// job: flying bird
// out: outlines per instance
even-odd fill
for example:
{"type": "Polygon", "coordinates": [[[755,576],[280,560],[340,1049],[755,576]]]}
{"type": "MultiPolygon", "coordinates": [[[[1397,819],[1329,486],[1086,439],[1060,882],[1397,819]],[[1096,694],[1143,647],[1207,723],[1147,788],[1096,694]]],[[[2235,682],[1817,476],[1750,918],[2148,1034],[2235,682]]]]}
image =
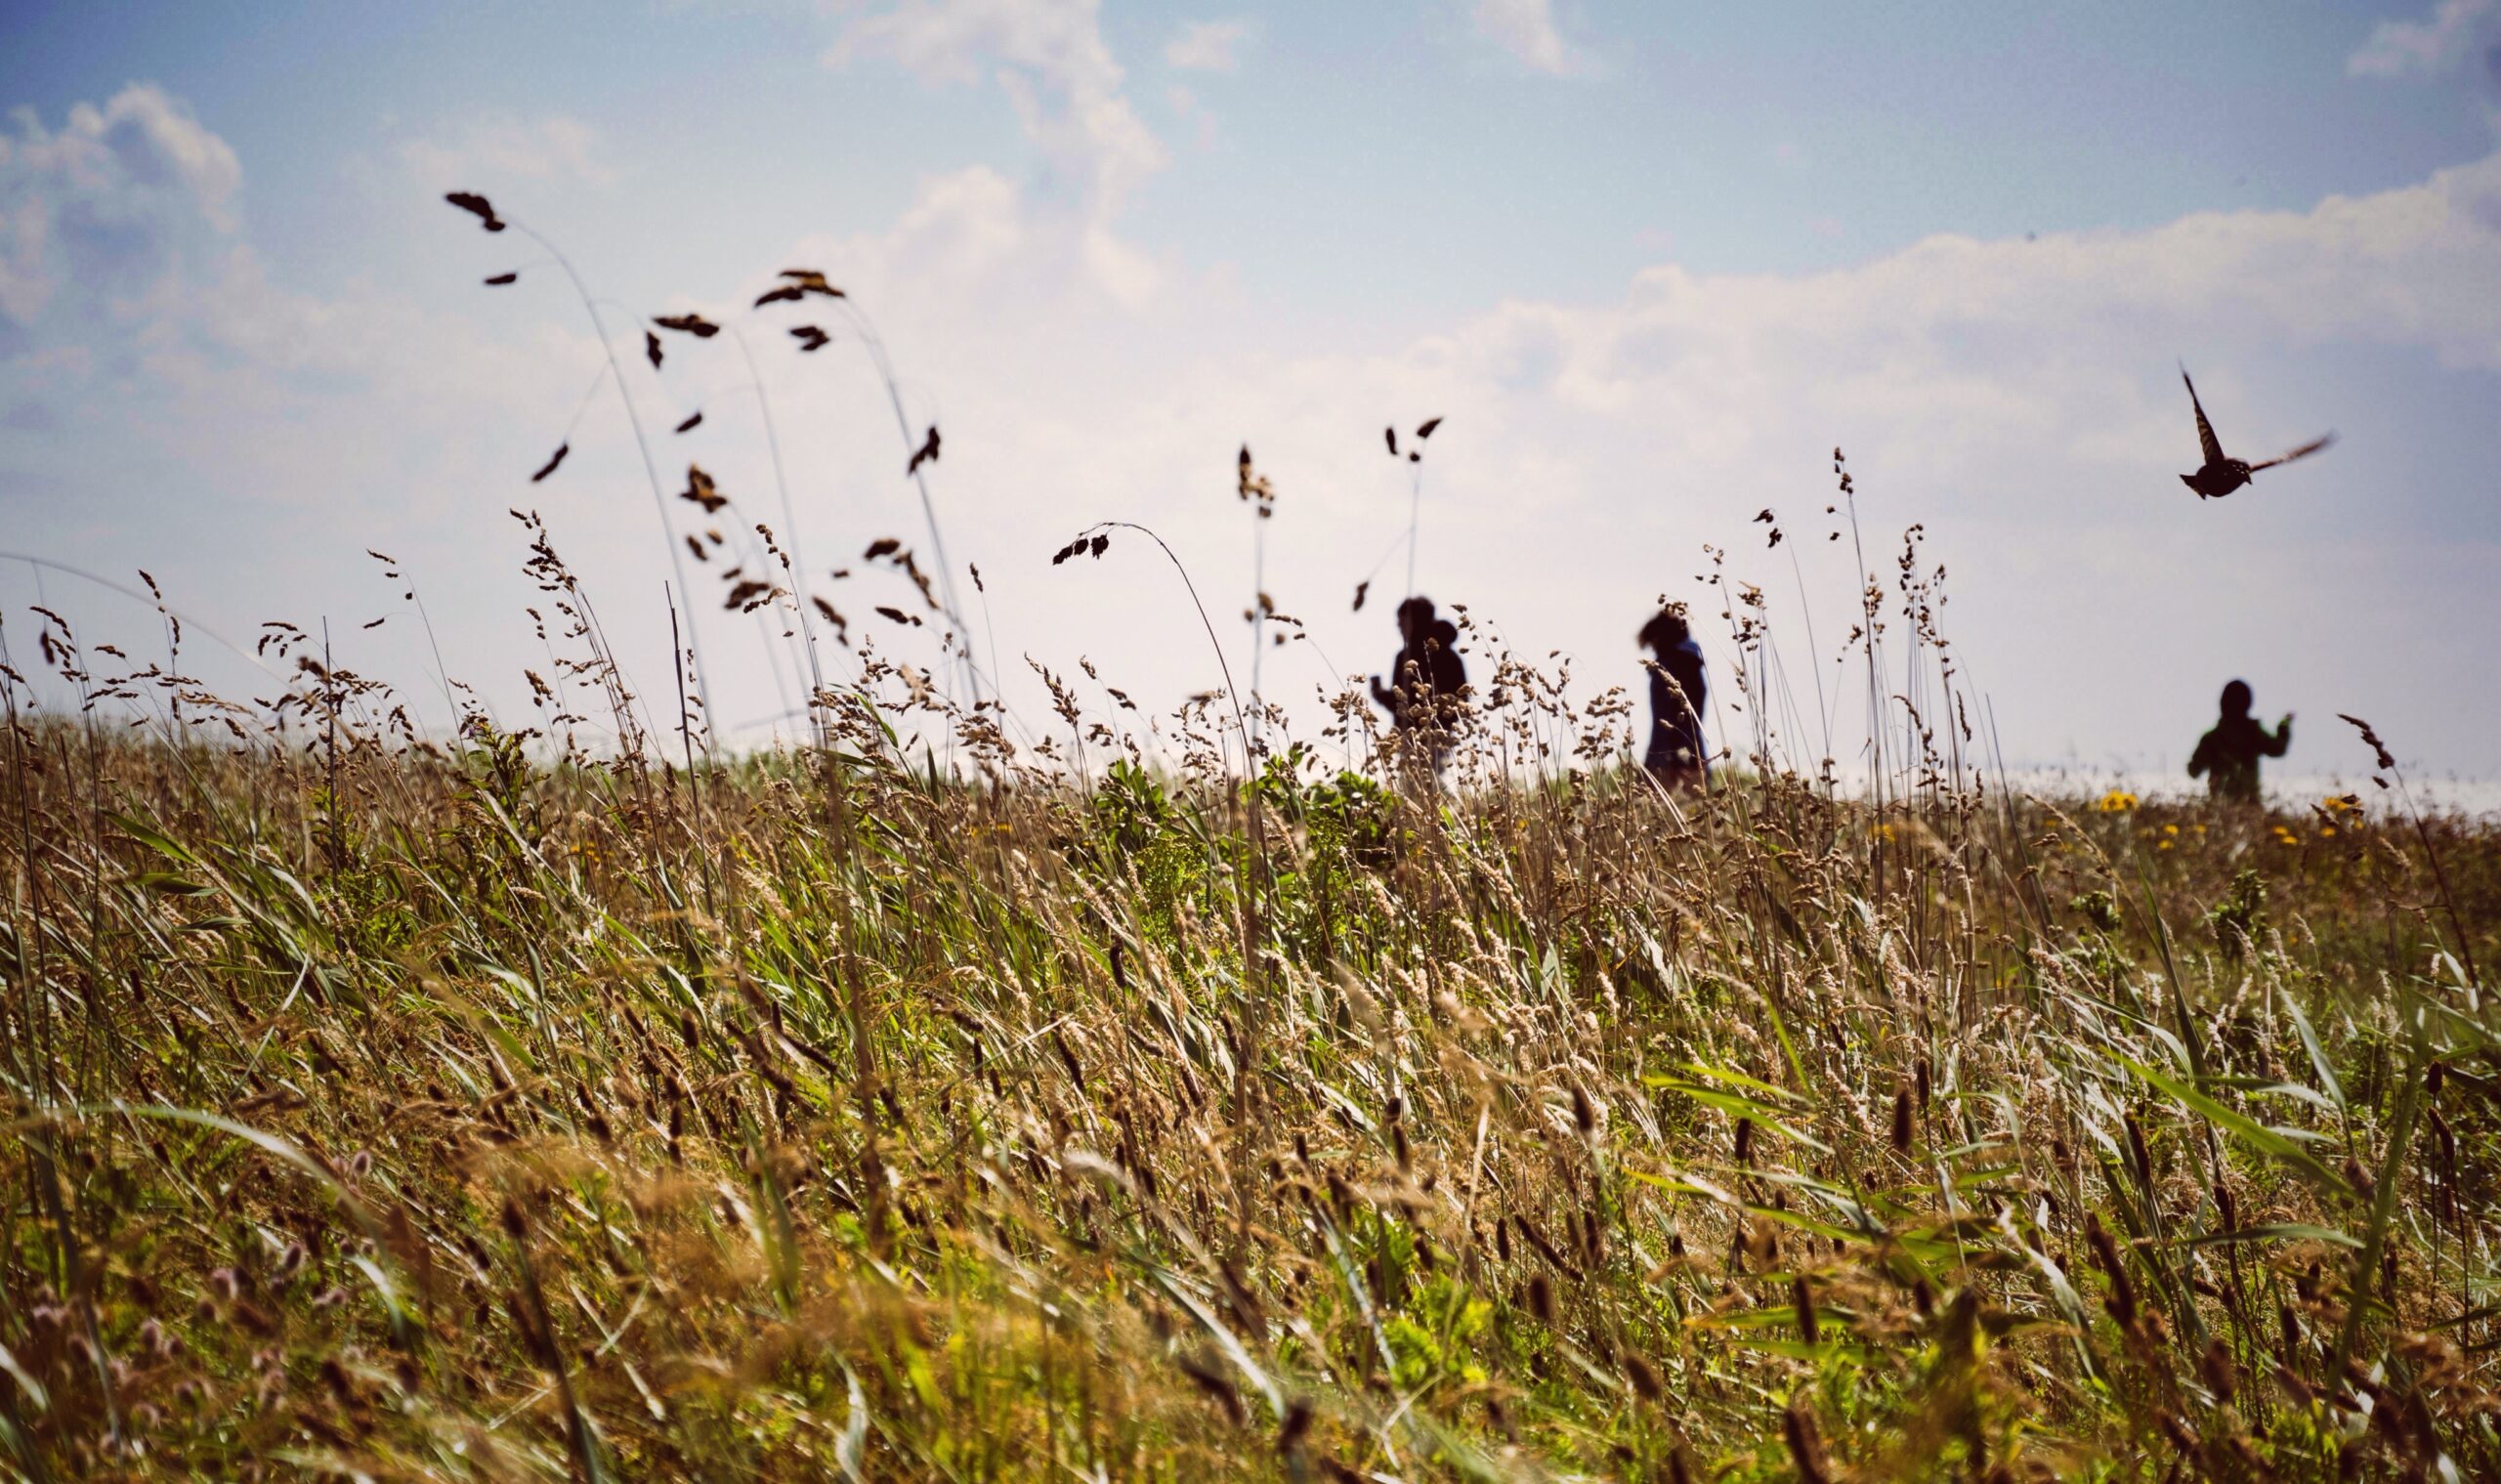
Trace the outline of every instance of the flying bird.
{"type": "Polygon", "coordinates": [[[2250,483],[2255,472],[2294,461],[2326,448],[2335,441],[2332,433],[2306,444],[2275,458],[2255,464],[2225,454],[2204,411],[2183,364],[2182,374],[2192,401],[2204,462],[2194,474],[2181,476],[2183,482],[2202,498],[2220,498],[2250,483]]]}
{"type": "Polygon", "coordinates": [[[937,461],[940,456],[941,439],[939,431],[933,424],[928,428],[924,442],[911,455],[908,463],[907,477],[916,474],[923,464],[937,461]]]}
{"type": "Polygon", "coordinates": [[[792,327],[788,333],[800,342],[801,353],[814,353],[829,342],[829,336],[818,326],[810,324],[792,327]]]}

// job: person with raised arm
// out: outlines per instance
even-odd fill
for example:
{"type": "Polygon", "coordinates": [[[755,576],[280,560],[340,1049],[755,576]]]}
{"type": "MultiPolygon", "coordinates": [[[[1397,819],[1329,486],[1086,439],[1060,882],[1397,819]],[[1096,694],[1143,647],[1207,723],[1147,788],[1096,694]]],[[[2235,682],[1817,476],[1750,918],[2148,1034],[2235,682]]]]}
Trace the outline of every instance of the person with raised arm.
{"type": "Polygon", "coordinates": [[[2252,718],[2253,692],[2245,681],[2236,679],[2227,684],[2221,695],[2219,722],[2202,737],[2186,766],[2190,778],[2206,777],[2212,799],[2255,804],[2261,800],[2260,757],[2284,757],[2289,745],[2292,714],[2286,713],[2272,732],[2252,718]]]}

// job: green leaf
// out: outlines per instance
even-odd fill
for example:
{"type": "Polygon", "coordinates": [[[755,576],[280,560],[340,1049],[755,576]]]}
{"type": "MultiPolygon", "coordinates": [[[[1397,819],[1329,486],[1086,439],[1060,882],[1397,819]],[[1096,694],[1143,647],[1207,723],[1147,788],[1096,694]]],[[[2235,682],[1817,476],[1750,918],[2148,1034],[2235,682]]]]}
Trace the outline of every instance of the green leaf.
{"type": "Polygon", "coordinates": [[[49,1400],[45,1389],[35,1378],[22,1368],[5,1344],[0,1344],[0,1371],[15,1379],[38,1414],[48,1411],[49,1400]]]}
{"type": "Polygon", "coordinates": [[[374,1289],[383,1306],[396,1341],[405,1344],[409,1337],[412,1319],[395,1286],[380,1266],[364,1255],[353,1254],[350,1259],[352,1264],[361,1272],[374,1289]]]}
{"type": "MultiPolygon", "coordinates": [[[[1692,1316],[1684,1321],[1688,1328],[1720,1331],[1746,1332],[1768,1329],[1796,1328],[1798,1310],[1787,1304],[1772,1304],[1761,1308],[1730,1310],[1692,1316]]],[[[1856,1310],[1818,1303],[1815,1312],[1824,1319],[1840,1321],[1844,1326],[1858,1317],[1856,1310]]]]}
{"type": "Polygon", "coordinates": [[[1282,1419],[1287,1411],[1287,1403],[1279,1386],[1253,1359],[1240,1339],[1169,1271],[1158,1267],[1153,1274],[1160,1286],[1191,1312],[1240,1373],[1259,1391],[1269,1404],[1273,1416],[1282,1419]]]}
{"type": "MultiPolygon", "coordinates": [[[[1796,1102],[1796,1096],[1787,1090],[1743,1074],[1694,1061],[1688,1061],[1681,1064],[1686,1070],[1699,1077],[1755,1090],[1768,1095],[1783,1102],[1796,1102]]],[[[1674,1086],[1675,1081],[1664,1074],[1650,1074],[1641,1079],[1645,1083],[1656,1086],[1674,1086]]]]}
{"type": "Polygon", "coordinates": [[[2347,1098],[2312,1027],[2287,991],[2283,996],[2285,1007],[2327,1097],[2341,1115],[2347,1108],[2347,1098]]]}
{"type": "Polygon", "coordinates": [[[2351,1193],[2348,1183],[2304,1148],[2291,1131],[2268,1126],[2231,1109],[2180,1081],[2122,1056],[2120,1063],[2152,1086],[2183,1103],[2254,1149],[2293,1170],[2328,1198],[2340,1201],[2351,1193]]]}
{"type": "Polygon", "coordinates": [[[134,816],[115,814],[109,817],[112,823],[137,841],[164,856],[187,865],[199,865],[197,857],[187,847],[134,816]]]}
{"type": "Polygon", "coordinates": [[[1790,1140],[1828,1155],[1832,1153],[1830,1146],[1781,1122],[1775,1115],[1775,1111],[1752,1100],[1692,1083],[1671,1081],[1664,1085],[1708,1106],[1732,1115],[1749,1119],[1760,1126],[1780,1134],[1790,1140]]]}
{"type": "Polygon", "coordinates": [[[149,871],[141,873],[133,878],[133,884],[147,890],[164,895],[187,896],[204,896],[214,894],[215,888],[170,872],[149,871]]]}
{"type": "Polygon", "coordinates": [[[2309,1103],[2330,1113],[2342,1113],[2343,1109],[2339,1102],[2306,1084],[2284,1082],[2264,1084],[2251,1090],[2285,1096],[2309,1103]]]}
{"type": "Polygon", "coordinates": [[[2268,1241],[2314,1241],[2356,1250],[2362,1243],[2341,1231],[2304,1223],[2272,1223],[2176,1240],[2174,1246],[2198,1247],[2268,1241]]]}

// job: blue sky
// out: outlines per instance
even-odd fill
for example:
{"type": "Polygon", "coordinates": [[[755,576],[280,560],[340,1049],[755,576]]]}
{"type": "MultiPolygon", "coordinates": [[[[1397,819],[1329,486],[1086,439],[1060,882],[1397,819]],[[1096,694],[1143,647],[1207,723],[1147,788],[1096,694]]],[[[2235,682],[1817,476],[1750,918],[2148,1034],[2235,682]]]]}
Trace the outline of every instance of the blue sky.
{"type": "MultiPolygon", "coordinates": [[[[2489,635],[2501,631],[2501,5],[2485,0],[2326,5],[1665,7],[1522,0],[1191,7],[982,0],[758,4],[377,7],[13,6],[1,21],[0,416],[0,545],[121,575],[145,566],[185,609],[230,633],[327,615],[420,703],[432,657],[410,630],[363,549],[391,551],[424,591],[449,669],[520,711],[530,638],[512,504],[541,508],[640,678],[664,674],[667,565],[650,491],[613,394],[582,403],[601,352],[557,276],[439,203],[445,189],[477,189],[562,244],[621,313],[738,310],[786,262],[824,267],[884,329],[916,421],[947,429],[935,489],[954,557],[983,565],[1001,673],[1092,657],[1108,677],[1166,706],[1213,678],[1172,624],[1174,593],[1143,565],[1054,573],[1042,560],[1075,527],[1104,516],[1156,524],[1222,595],[1251,581],[1231,453],[1247,438],[1281,486],[1268,586],[1316,641],[1273,660],[1268,689],[1307,723],[1325,678],[1386,660],[1385,615],[1345,596],[1405,527],[1405,477],[1379,450],[1380,424],[1449,417],[1429,451],[1421,579],[1537,655],[1568,651],[1583,691],[1638,680],[1628,637],[1651,596],[1696,591],[1706,541],[1766,591],[1793,675],[1807,673],[1800,587],[1831,662],[1856,582],[1822,523],[1833,445],[1850,448],[1874,560],[1915,520],[1949,572],[1947,623],[2015,759],[2163,766],[2185,754],[2224,678],[2246,673],[2268,713],[2299,710],[2295,769],[2350,773],[2358,758],[2331,713],[2367,713],[2428,773],[2501,778],[2489,635]],[[2229,446],[2258,457],[2333,426],[2343,445],[2216,506],[2178,486],[2195,456],[2173,359],[2185,358],[2229,446]],[[526,481],[572,421],[574,456],[545,485],[526,481]],[[1748,517],[1768,506],[1796,544],[1771,553],[1748,517]]],[[[759,338],[812,569],[919,528],[881,392],[847,346],[809,360],[759,338]]],[[[656,450],[674,488],[695,457],[753,511],[779,511],[735,354],[685,342],[659,375],[628,377],[650,423],[704,405],[707,428],[656,450]]],[[[703,616],[723,722],[778,708],[753,621],[703,616]]],[[[125,643],[149,614],[0,572],[14,642],[38,597],[125,643]]],[[[863,572],[834,596],[885,652],[929,664],[931,638],[864,616],[896,583],[863,572]]]]}

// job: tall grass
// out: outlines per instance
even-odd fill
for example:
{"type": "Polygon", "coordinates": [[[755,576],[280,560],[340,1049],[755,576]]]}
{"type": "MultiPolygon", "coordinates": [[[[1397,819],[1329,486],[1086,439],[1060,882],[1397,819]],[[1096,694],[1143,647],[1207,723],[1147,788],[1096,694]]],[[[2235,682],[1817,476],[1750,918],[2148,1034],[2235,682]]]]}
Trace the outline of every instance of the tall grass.
{"type": "MultiPolygon", "coordinates": [[[[2501,839],[2474,821],[2391,825],[2338,801],[2306,818],[1897,786],[1881,809],[1774,769],[1669,801],[1562,739],[1607,732],[1621,714],[1505,656],[1463,792],[1409,797],[1280,738],[1259,771],[1157,772],[1117,748],[1089,784],[993,748],[988,784],[936,777],[905,756],[898,717],[934,700],[882,662],[826,704],[826,748],[704,764],[700,781],[648,753],[542,758],[479,717],[455,745],[372,724],[372,681],[304,670],[287,736],[110,729],[9,697],[8,1180],[0,1428],[21,1477],[2395,1477],[2501,1468],[2491,1423],[2493,1012],[2462,964],[2495,959],[2501,839]]],[[[82,663],[65,626],[42,639],[56,668],[82,663]]],[[[951,714],[976,755],[983,710],[951,714]]]]}

